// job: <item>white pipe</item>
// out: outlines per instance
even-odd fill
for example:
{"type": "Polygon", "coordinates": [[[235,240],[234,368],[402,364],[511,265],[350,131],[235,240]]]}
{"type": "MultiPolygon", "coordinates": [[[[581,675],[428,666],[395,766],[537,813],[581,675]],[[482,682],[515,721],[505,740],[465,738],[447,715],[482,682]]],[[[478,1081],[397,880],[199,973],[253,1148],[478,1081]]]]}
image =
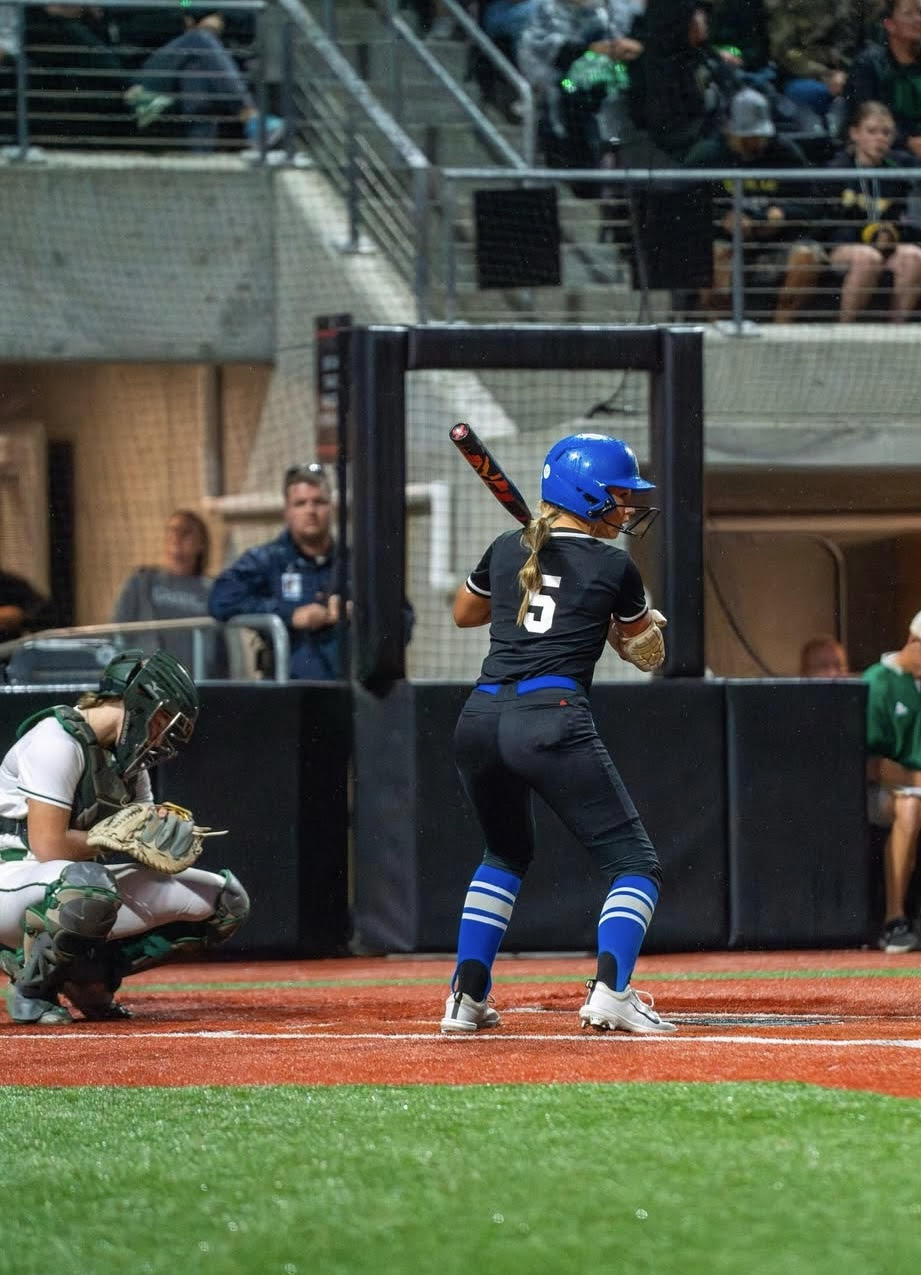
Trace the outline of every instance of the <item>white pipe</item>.
{"type": "Polygon", "coordinates": [[[435,591],[455,590],[458,580],[451,564],[452,491],[449,483],[445,481],[433,481],[426,483],[408,483],[405,490],[407,512],[427,512],[430,516],[428,574],[429,587],[435,591]]]}

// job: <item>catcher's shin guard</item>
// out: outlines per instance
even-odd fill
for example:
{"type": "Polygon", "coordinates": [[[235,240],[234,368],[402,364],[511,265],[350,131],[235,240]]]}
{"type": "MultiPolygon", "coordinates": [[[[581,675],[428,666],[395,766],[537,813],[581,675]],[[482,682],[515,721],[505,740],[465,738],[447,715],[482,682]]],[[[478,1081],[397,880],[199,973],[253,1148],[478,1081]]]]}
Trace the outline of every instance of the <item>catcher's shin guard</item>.
{"type": "Polygon", "coordinates": [[[216,895],[212,916],[201,922],[176,921],[156,928],[135,938],[123,940],[111,946],[117,946],[121,952],[123,972],[127,975],[135,974],[180,958],[193,957],[204,953],[230,938],[247,919],[250,909],[249,897],[243,886],[230,870],[224,869],[220,873],[224,883],[216,895]]]}
{"type": "Polygon", "coordinates": [[[26,909],[22,962],[5,957],[3,967],[13,982],[7,993],[8,1008],[13,1021],[48,1025],[70,1021],[70,1014],[57,1000],[62,985],[76,973],[83,962],[94,959],[97,950],[101,951],[114,924],[121,903],[113,877],[100,863],[77,862],[67,865],[58,879],[49,886],[42,905],[26,909]]]}

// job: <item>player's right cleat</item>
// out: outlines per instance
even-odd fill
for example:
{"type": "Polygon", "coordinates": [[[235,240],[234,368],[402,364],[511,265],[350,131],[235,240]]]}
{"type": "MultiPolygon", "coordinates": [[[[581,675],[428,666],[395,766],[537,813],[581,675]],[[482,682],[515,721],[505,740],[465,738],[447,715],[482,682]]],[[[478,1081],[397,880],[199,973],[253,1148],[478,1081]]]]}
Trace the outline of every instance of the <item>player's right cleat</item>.
{"type": "Polygon", "coordinates": [[[653,998],[647,993],[639,993],[629,986],[622,992],[616,992],[598,979],[589,979],[586,985],[589,990],[589,995],[579,1012],[582,1028],[591,1027],[600,1031],[621,1030],[637,1034],[659,1034],[675,1032],[678,1025],[662,1019],[653,1009],[653,998]]]}
{"type": "Polygon", "coordinates": [[[477,1001],[466,993],[456,992],[448,996],[445,1007],[445,1014],[440,1024],[442,1033],[449,1034],[469,1034],[484,1029],[499,1026],[500,1016],[496,1010],[489,1005],[487,1000],[477,1001]]]}
{"type": "Polygon", "coordinates": [[[6,990],[7,1008],[12,1021],[19,1024],[54,1026],[68,1024],[73,1021],[69,1011],[56,1000],[52,1001],[24,996],[12,983],[6,990]]]}

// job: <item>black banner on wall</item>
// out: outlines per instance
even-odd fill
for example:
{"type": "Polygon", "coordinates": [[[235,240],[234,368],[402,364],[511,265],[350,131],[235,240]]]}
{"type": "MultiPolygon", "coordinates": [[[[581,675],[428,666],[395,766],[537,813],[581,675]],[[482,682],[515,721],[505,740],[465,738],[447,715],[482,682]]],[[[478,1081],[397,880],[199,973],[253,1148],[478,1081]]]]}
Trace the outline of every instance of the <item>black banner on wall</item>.
{"type": "Polygon", "coordinates": [[[317,460],[334,464],[339,458],[341,432],[340,425],[347,409],[348,362],[346,333],[352,328],[352,316],[344,313],[317,317],[315,321],[315,397],[316,401],[315,424],[316,443],[315,450],[317,460]]]}

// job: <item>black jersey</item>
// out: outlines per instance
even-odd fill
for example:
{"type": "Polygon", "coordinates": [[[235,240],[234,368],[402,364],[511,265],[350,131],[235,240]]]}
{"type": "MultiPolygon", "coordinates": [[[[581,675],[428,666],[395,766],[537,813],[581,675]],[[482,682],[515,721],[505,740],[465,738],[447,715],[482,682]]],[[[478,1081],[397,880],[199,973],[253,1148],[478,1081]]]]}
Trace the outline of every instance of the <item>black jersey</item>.
{"type": "Polygon", "coordinates": [[[648,610],[641,573],[623,549],[575,529],[554,530],[539,556],[543,585],[533,597],[522,627],[516,623],[521,597],[517,577],[529,554],[517,529],[503,534],[491,544],[466,582],[471,592],[491,598],[490,648],[482,667],[480,681],[505,683],[552,673],[572,677],[588,690],[592,681],[595,664],[603,652],[611,617],[628,623],[641,617],[648,610]]]}

